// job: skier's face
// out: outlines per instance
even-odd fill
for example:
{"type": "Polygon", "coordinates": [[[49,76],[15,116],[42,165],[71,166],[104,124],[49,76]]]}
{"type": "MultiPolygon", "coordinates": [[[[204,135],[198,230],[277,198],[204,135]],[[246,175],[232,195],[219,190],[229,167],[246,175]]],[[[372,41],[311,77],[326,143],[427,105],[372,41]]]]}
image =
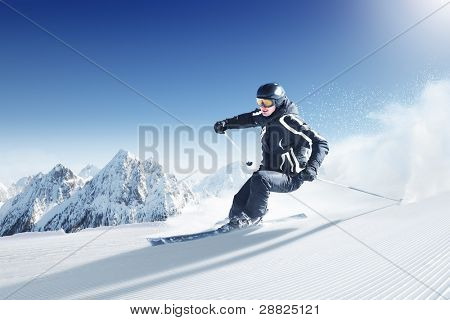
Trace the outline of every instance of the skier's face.
{"type": "Polygon", "coordinates": [[[262,115],[266,117],[270,116],[275,110],[277,108],[274,106],[270,107],[260,107],[261,111],[262,111],[262,115]]]}
{"type": "Polygon", "coordinates": [[[275,110],[276,108],[272,100],[268,99],[258,99],[257,97],[257,103],[259,106],[261,110],[263,116],[267,117],[271,115],[275,110]]]}

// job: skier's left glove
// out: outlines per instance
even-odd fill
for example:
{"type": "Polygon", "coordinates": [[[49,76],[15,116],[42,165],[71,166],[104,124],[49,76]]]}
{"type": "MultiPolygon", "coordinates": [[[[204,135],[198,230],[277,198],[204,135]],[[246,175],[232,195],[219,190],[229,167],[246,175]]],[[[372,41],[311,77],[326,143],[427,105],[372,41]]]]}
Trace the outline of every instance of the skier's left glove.
{"type": "Polygon", "coordinates": [[[302,180],[307,181],[314,181],[317,175],[317,171],[315,167],[311,166],[307,166],[305,169],[300,172],[300,176],[302,180]]]}

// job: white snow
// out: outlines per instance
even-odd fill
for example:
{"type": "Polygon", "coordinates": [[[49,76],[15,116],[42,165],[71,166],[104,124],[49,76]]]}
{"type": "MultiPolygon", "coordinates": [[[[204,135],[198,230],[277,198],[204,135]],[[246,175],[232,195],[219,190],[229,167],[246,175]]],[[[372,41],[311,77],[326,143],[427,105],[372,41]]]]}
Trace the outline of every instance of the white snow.
{"type": "MultiPolygon", "coordinates": [[[[8,189],[4,184],[0,183],[0,203],[4,202],[5,201],[9,198],[9,194],[8,189]]],[[[1,208],[1,204],[0,206],[1,208]]]]}
{"type": "Polygon", "coordinates": [[[268,224],[257,230],[245,231],[189,242],[153,247],[149,247],[146,237],[186,233],[210,228],[227,214],[232,194],[219,198],[205,199],[198,207],[192,206],[185,209],[183,214],[171,218],[166,222],[146,223],[89,229],[70,234],[56,233],[30,233],[0,238],[1,260],[0,297],[16,299],[428,299],[449,298],[449,257],[448,246],[450,193],[407,205],[394,205],[390,202],[314,181],[293,194],[338,225],[334,225],[285,194],[272,194],[267,221],[303,211],[308,219],[275,224],[268,224]]]}
{"type": "Polygon", "coordinates": [[[389,194],[393,197],[402,198],[409,202],[427,198],[450,190],[450,81],[438,81],[427,84],[417,101],[409,105],[399,104],[392,104],[387,106],[381,112],[370,115],[378,121],[383,129],[378,134],[351,137],[331,146],[330,154],[326,159],[322,168],[325,177],[342,183],[365,187],[375,192],[389,194]]]}

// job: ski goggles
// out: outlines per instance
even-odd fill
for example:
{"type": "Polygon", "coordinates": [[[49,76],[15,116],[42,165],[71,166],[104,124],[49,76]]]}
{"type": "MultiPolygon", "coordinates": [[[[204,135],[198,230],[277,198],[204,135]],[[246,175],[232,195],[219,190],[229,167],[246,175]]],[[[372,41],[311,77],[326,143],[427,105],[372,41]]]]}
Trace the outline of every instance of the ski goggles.
{"type": "Polygon", "coordinates": [[[259,107],[264,107],[268,108],[274,106],[274,102],[273,101],[269,99],[265,99],[257,98],[256,100],[259,107]]]}

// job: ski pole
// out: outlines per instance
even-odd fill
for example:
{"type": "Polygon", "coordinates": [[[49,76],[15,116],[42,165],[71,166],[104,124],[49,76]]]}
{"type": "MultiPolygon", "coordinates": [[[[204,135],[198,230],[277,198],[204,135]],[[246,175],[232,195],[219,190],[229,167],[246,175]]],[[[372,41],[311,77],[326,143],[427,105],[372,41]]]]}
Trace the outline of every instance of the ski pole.
{"type": "Polygon", "coordinates": [[[224,132],[224,134],[226,137],[238,151],[241,156],[242,156],[242,153],[240,149],[230,136],[226,133],[228,132],[224,132]]]}
{"type": "MultiPolygon", "coordinates": [[[[242,153],[240,149],[236,143],[234,141],[227,133],[228,132],[224,132],[224,134],[226,137],[238,151],[241,157],[242,160],[242,153]]],[[[253,162],[247,161],[245,162],[247,166],[251,166],[253,162]]]]}
{"type": "Polygon", "coordinates": [[[334,185],[349,189],[364,193],[374,196],[397,202],[401,203],[400,202],[404,199],[395,199],[391,198],[381,195],[354,187],[350,186],[323,179],[319,178],[316,178],[316,180],[333,185],[334,185]]]}

